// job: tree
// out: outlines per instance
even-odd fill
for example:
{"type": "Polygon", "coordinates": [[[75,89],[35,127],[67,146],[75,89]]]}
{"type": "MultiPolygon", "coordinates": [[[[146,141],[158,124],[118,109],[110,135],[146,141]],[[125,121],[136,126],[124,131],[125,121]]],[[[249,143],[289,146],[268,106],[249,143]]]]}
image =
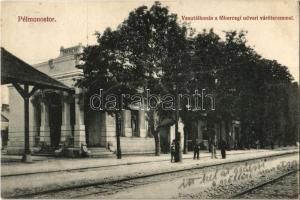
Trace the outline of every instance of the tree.
{"type": "MultiPolygon", "coordinates": [[[[242,135],[242,142],[241,146],[248,147],[258,138],[263,144],[270,134],[280,136],[284,135],[282,130],[280,133],[275,132],[287,126],[288,115],[287,114],[288,108],[287,89],[291,83],[292,78],[286,67],[275,61],[264,59],[252,48],[247,45],[246,32],[242,31],[238,32],[234,31],[225,32],[225,40],[222,40],[212,29],[208,31],[204,30],[194,38],[193,43],[195,51],[194,62],[191,69],[195,75],[190,83],[189,88],[199,89],[198,87],[206,88],[214,93],[216,102],[216,110],[212,112],[210,111],[205,111],[208,115],[208,124],[212,124],[220,120],[231,122],[233,119],[241,121],[242,135]]],[[[200,118],[202,113],[198,112],[200,118]]]]}
{"type": "MultiPolygon", "coordinates": [[[[224,41],[212,29],[208,31],[204,30],[193,38],[187,39],[187,34],[190,29],[187,25],[178,23],[176,14],[170,13],[168,8],[162,6],[159,2],[155,2],[150,8],[142,6],[129,13],[129,17],[119,25],[116,30],[106,29],[103,34],[96,33],[98,44],[85,48],[82,59],[85,63],[84,70],[84,77],[76,83],[81,87],[87,87],[90,96],[101,88],[115,95],[140,93],[145,98],[147,89],[156,96],[171,95],[176,99],[174,110],[162,110],[160,104],[153,110],[148,110],[147,114],[150,130],[155,139],[156,155],[159,155],[160,148],[159,131],[162,122],[168,117],[175,126],[176,140],[180,142],[180,136],[178,130],[178,121],[179,115],[185,126],[184,136],[185,146],[191,124],[191,119],[197,120],[202,118],[205,113],[208,126],[223,120],[230,123],[233,119],[241,121],[242,136],[241,147],[249,147],[257,138],[264,143],[270,137],[280,137],[288,125],[288,111],[289,107],[286,89],[290,87],[292,78],[286,67],[275,61],[264,59],[251,47],[247,44],[246,31],[232,31],[226,32],[224,41]],[[200,91],[204,88],[213,93],[216,101],[216,110],[202,110],[192,111],[186,108],[186,103],[181,102],[181,106],[177,101],[179,93],[192,95],[195,90],[200,91]],[[185,109],[178,111],[178,106],[185,109]]],[[[130,109],[130,102],[126,97],[124,102],[116,102],[120,108],[130,109]]],[[[180,145],[176,145],[176,161],[180,161],[180,145]]],[[[119,110],[106,109],[105,111],[113,115],[117,115],[119,110]]],[[[206,107],[210,104],[205,101],[206,107]]]]}
{"type": "MultiPolygon", "coordinates": [[[[83,86],[88,88],[90,92],[101,88],[110,90],[110,93],[120,94],[125,92],[128,93],[139,92],[145,95],[146,89],[150,89],[152,94],[161,95],[172,90],[172,85],[178,78],[177,73],[183,69],[185,61],[188,58],[186,37],[187,29],[184,25],[180,26],[177,21],[177,15],[169,13],[168,8],[161,6],[160,2],[155,2],[149,9],[145,6],[142,6],[129,13],[128,18],[120,24],[116,30],[106,29],[103,34],[96,33],[98,43],[97,45],[86,48],[82,59],[85,63],[84,74],[84,78],[78,81],[78,85],[83,86]]],[[[150,124],[151,130],[156,142],[156,148],[160,147],[158,146],[159,140],[157,126],[150,124]]],[[[154,120],[150,117],[150,123],[154,123],[154,120]]],[[[157,148],[156,153],[160,151],[157,148]]]]}
{"type": "MultiPolygon", "coordinates": [[[[186,91],[191,95],[197,90],[201,92],[203,88],[209,93],[213,94],[215,100],[218,93],[216,81],[218,77],[216,73],[224,68],[224,51],[225,47],[224,43],[218,35],[211,28],[208,32],[205,28],[203,31],[190,40],[192,54],[193,54],[191,61],[189,69],[192,76],[191,77],[186,87],[190,91],[186,91]]],[[[211,110],[211,102],[207,101],[204,101],[204,109],[196,110],[185,110],[181,112],[181,117],[183,120],[184,124],[187,129],[191,129],[191,121],[206,120],[209,128],[209,133],[211,128],[216,121],[218,116],[217,112],[219,108],[219,106],[217,110],[211,110]]],[[[197,141],[193,141],[194,144],[197,141]]]]}
{"type": "MultiPolygon", "coordinates": [[[[119,97],[123,94],[133,94],[137,91],[135,79],[136,74],[139,74],[138,70],[131,68],[127,66],[122,63],[125,58],[122,52],[118,50],[118,44],[113,41],[119,41],[121,38],[120,32],[110,30],[109,28],[104,31],[103,35],[100,35],[100,33],[96,33],[98,45],[90,46],[86,47],[82,56],[82,61],[84,61],[84,68],[83,66],[84,77],[77,81],[77,86],[87,88],[88,92],[88,96],[92,96],[93,94],[98,93],[101,88],[106,92],[102,94],[105,100],[107,94],[112,95],[119,97]]],[[[126,101],[126,98],[123,102],[117,100],[118,98],[116,98],[115,105],[112,105],[108,108],[102,105],[102,110],[112,115],[116,116],[120,115],[121,108],[128,108],[130,102],[126,101]],[[111,109],[112,106],[115,109],[111,109]]],[[[120,134],[117,133],[117,156],[120,160],[121,157],[120,140],[120,134]]],[[[98,102],[99,105],[104,102],[98,102]]],[[[91,105],[88,106],[91,108],[91,105]]]]}

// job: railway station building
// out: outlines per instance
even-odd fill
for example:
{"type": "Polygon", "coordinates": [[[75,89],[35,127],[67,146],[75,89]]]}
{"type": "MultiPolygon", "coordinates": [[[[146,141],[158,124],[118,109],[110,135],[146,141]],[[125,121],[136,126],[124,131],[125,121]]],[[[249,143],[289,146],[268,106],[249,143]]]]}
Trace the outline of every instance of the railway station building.
{"type": "MultiPolygon", "coordinates": [[[[87,109],[84,100],[84,91],[75,86],[76,80],[83,76],[83,70],[75,67],[80,63],[79,56],[83,51],[83,46],[80,44],[75,46],[67,48],[61,47],[58,57],[33,65],[33,67],[75,90],[73,94],[51,89],[38,90],[30,99],[29,111],[30,147],[34,154],[52,153],[63,145],[69,150],[71,156],[85,145],[92,152],[106,155],[113,154],[116,149],[116,134],[119,130],[121,135],[120,139],[122,154],[153,154],[155,151],[155,144],[154,139],[148,128],[148,124],[145,111],[140,109],[122,110],[121,118],[117,118],[104,112],[87,109]],[[120,123],[122,126],[115,126],[120,123]]],[[[9,128],[7,150],[7,154],[22,154],[24,150],[24,122],[23,102],[22,98],[13,86],[9,86],[10,121],[9,128]]],[[[170,124],[160,128],[160,140],[162,153],[168,153],[170,145],[175,136],[174,125],[170,124]]],[[[208,137],[205,133],[206,121],[200,120],[194,123],[193,134],[188,139],[189,143],[196,140],[208,147],[208,137]]],[[[225,136],[225,130],[216,125],[217,134],[221,137],[225,136]]],[[[181,144],[183,144],[183,124],[179,121],[179,131],[181,134],[181,144]]],[[[232,131],[239,131],[231,125],[232,131]]]]}

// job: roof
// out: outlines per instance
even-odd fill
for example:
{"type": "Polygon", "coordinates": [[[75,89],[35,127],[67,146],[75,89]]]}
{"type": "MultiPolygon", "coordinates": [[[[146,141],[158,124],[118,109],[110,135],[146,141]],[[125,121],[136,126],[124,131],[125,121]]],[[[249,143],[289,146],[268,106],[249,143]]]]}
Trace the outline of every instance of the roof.
{"type": "Polygon", "coordinates": [[[24,84],[28,84],[33,86],[37,86],[39,88],[59,89],[62,90],[72,90],[72,89],[60,82],[41,72],[12,54],[2,47],[1,48],[1,84],[17,83],[24,84]]]}

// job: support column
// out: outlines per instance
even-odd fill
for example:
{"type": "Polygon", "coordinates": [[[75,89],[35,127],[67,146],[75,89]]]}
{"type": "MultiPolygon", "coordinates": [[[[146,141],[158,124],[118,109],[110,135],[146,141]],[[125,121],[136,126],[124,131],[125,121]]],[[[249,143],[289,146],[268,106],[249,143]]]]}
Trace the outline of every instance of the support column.
{"type": "Polygon", "coordinates": [[[74,136],[74,147],[79,148],[81,148],[82,145],[86,145],[85,129],[84,118],[84,99],[82,91],[82,89],[78,88],[76,88],[75,101],[75,117],[74,136]]]}
{"type": "Polygon", "coordinates": [[[28,89],[28,85],[25,84],[24,87],[24,97],[23,95],[24,101],[24,131],[25,147],[23,156],[22,161],[25,162],[32,162],[31,155],[30,145],[29,136],[29,100],[30,96],[27,94],[29,93],[28,89]]]}
{"type": "Polygon", "coordinates": [[[146,136],[145,121],[145,111],[143,110],[139,110],[139,116],[138,120],[139,128],[139,133],[140,137],[145,138],[146,136]]]}
{"type": "Polygon", "coordinates": [[[126,137],[132,137],[131,119],[131,111],[129,110],[123,110],[122,113],[122,125],[123,123],[122,130],[123,134],[122,135],[126,137]]]}
{"type": "Polygon", "coordinates": [[[33,96],[32,97],[29,103],[29,111],[30,109],[29,116],[29,135],[30,147],[32,147],[36,145],[36,137],[38,137],[38,133],[37,114],[37,104],[36,106],[37,101],[37,97],[33,96]]]}
{"type": "Polygon", "coordinates": [[[198,120],[197,123],[198,138],[198,140],[197,142],[201,142],[199,143],[203,142],[204,137],[203,139],[203,133],[205,126],[205,122],[202,120],[198,120]]]}
{"type": "Polygon", "coordinates": [[[41,100],[41,118],[40,135],[40,142],[44,142],[45,144],[50,145],[50,135],[49,118],[49,101],[44,97],[42,97],[41,100]]]}
{"type": "Polygon", "coordinates": [[[70,106],[71,98],[67,92],[63,92],[61,96],[62,98],[62,120],[61,131],[61,135],[60,142],[65,144],[67,136],[72,134],[72,130],[70,118],[70,106]]]}

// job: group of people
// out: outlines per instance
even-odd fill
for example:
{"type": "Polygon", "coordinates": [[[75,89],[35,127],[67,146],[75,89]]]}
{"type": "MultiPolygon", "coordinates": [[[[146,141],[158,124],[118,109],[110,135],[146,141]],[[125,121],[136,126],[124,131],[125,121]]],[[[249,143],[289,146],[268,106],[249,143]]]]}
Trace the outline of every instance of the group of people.
{"type": "MultiPolygon", "coordinates": [[[[212,140],[211,143],[211,154],[212,152],[211,158],[217,158],[216,154],[217,144],[217,140],[216,135],[215,135],[212,140]]],[[[225,159],[226,157],[226,151],[227,145],[225,141],[223,140],[225,139],[221,139],[220,143],[220,147],[222,159],[225,159]]]]}
{"type": "MultiPolygon", "coordinates": [[[[213,159],[217,159],[216,150],[217,152],[217,140],[215,135],[212,140],[210,145],[211,151],[211,158],[213,159]]],[[[194,154],[193,159],[200,159],[200,153],[201,145],[198,141],[197,143],[195,143],[193,148],[194,154]]],[[[226,149],[227,145],[225,141],[222,139],[220,143],[220,147],[222,159],[225,159],[226,157],[226,149]]],[[[171,145],[171,162],[173,162],[175,157],[176,142],[174,139],[171,145]]]]}
{"type": "MultiPolygon", "coordinates": [[[[199,159],[200,157],[200,143],[196,143],[194,146],[194,155],[193,159],[199,159]]],[[[226,144],[223,140],[220,145],[220,147],[222,159],[225,159],[226,157],[226,144]]],[[[217,159],[216,151],[217,149],[217,145],[215,144],[211,144],[211,158],[213,159],[217,159]]]]}

